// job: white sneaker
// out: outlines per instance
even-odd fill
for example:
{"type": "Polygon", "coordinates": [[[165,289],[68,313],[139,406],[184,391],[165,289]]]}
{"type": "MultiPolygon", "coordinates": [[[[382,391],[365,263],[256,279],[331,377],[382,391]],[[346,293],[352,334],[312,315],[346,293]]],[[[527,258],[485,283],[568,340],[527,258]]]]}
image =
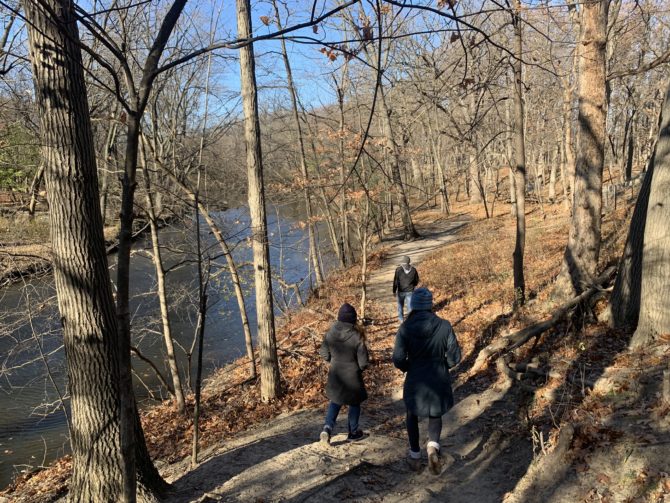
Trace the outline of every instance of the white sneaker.
{"type": "Polygon", "coordinates": [[[445,468],[440,457],[439,451],[436,447],[432,446],[428,446],[427,450],[428,456],[428,465],[430,472],[434,475],[438,475],[442,474],[445,468]]]}
{"type": "Polygon", "coordinates": [[[331,432],[329,428],[326,427],[321,431],[320,436],[320,443],[323,445],[329,446],[331,441],[331,432]]]}

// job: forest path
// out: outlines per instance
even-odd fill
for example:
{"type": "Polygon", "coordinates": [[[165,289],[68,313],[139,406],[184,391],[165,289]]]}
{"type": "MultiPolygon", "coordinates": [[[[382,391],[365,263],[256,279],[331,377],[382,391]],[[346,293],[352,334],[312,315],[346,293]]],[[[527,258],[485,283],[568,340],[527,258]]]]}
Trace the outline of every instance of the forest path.
{"type": "Polygon", "coordinates": [[[421,235],[419,239],[411,241],[403,241],[399,239],[388,240],[388,251],[381,267],[372,272],[368,280],[367,293],[369,301],[375,301],[385,308],[385,314],[396,317],[396,301],[392,294],[392,284],[396,268],[400,265],[401,256],[410,256],[412,265],[416,266],[421,279],[421,270],[419,266],[423,258],[446,244],[456,241],[458,232],[470,219],[466,216],[455,216],[447,220],[428,225],[418,225],[417,228],[421,235]]]}
{"type": "MultiPolygon", "coordinates": [[[[330,447],[317,442],[323,419],[323,410],[306,410],[280,416],[264,425],[202,452],[200,465],[189,472],[188,459],[166,468],[163,473],[176,490],[168,501],[177,502],[206,501],[299,502],[383,501],[394,502],[500,502],[505,493],[512,490],[525,473],[532,458],[532,449],[528,442],[506,432],[505,426],[515,407],[508,395],[510,387],[503,385],[497,387],[478,379],[462,382],[459,378],[455,387],[456,405],[443,419],[442,452],[449,468],[441,476],[434,476],[425,468],[419,473],[412,472],[406,464],[407,442],[404,427],[405,411],[400,387],[385,397],[364,404],[361,425],[369,436],[358,442],[348,442],[341,429],[334,435],[330,447]]],[[[382,266],[370,276],[369,297],[383,303],[388,319],[374,320],[388,326],[384,336],[389,338],[389,353],[392,346],[392,335],[397,327],[394,299],[391,294],[391,281],[400,256],[409,254],[420,272],[420,262],[425,255],[456,239],[458,230],[467,220],[456,217],[440,223],[418,228],[424,238],[410,242],[390,242],[391,249],[382,266]]],[[[424,439],[425,420],[420,425],[424,439]]]]}

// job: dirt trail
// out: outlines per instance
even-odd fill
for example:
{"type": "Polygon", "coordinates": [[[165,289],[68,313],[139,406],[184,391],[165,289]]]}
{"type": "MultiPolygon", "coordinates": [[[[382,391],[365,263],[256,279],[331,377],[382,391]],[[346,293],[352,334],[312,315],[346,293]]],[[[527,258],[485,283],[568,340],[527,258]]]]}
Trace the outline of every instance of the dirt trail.
{"type": "MultiPolygon", "coordinates": [[[[317,442],[324,411],[303,411],[278,417],[269,423],[203,453],[202,462],[194,471],[188,471],[188,461],[168,467],[163,471],[176,490],[169,501],[179,502],[202,501],[304,501],[327,502],[331,501],[490,502],[501,501],[505,493],[512,490],[527,470],[532,458],[532,449],[528,442],[508,433],[506,427],[514,422],[509,387],[491,387],[486,383],[469,380],[455,388],[457,404],[443,419],[442,451],[450,466],[444,474],[435,477],[425,469],[419,473],[411,472],[406,464],[407,444],[404,429],[404,409],[401,389],[394,390],[393,396],[380,407],[363,409],[362,426],[369,436],[360,442],[346,442],[346,434],[335,434],[330,448],[317,442]]],[[[391,293],[391,281],[400,256],[409,255],[420,270],[421,257],[458,238],[457,231],[465,221],[461,219],[451,219],[440,227],[422,228],[423,239],[407,243],[395,242],[383,266],[370,277],[370,297],[384,303],[390,320],[395,317],[395,303],[391,293]]]]}

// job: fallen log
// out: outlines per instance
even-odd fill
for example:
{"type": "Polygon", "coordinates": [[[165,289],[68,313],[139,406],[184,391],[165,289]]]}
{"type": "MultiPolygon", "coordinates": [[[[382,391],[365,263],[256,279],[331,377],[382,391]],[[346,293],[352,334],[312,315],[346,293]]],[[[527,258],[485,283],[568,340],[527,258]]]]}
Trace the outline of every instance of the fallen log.
{"type": "Polygon", "coordinates": [[[550,319],[534,324],[508,336],[500,338],[481,350],[470,372],[475,373],[479,371],[490,357],[496,354],[509,352],[523,345],[532,338],[537,337],[560,322],[571,310],[580,304],[587,301],[596,294],[602,291],[602,286],[610,281],[614,275],[617,267],[609,267],[602,275],[597,278],[592,286],[581,294],[562,305],[552,316],[550,319]]]}

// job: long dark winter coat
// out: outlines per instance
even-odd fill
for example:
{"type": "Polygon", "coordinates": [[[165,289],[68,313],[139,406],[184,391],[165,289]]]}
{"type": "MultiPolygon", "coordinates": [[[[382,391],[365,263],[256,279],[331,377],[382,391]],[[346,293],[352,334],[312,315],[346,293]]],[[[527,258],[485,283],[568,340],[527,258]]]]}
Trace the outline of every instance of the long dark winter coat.
{"type": "Polygon", "coordinates": [[[320,354],[325,360],[330,362],[330,366],[326,390],[326,394],[332,402],[342,405],[357,405],[367,399],[367,395],[362,376],[362,371],[368,366],[368,351],[364,341],[358,331],[354,328],[354,324],[337,321],[326,334],[320,349],[320,354]]]}
{"type": "Polygon", "coordinates": [[[407,373],[402,394],[408,411],[420,417],[439,416],[444,414],[453,406],[454,402],[449,369],[461,361],[461,352],[458,342],[450,323],[427,310],[414,310],[400,327],[396,337],[393,359],[394,366],[407,373]]]}

